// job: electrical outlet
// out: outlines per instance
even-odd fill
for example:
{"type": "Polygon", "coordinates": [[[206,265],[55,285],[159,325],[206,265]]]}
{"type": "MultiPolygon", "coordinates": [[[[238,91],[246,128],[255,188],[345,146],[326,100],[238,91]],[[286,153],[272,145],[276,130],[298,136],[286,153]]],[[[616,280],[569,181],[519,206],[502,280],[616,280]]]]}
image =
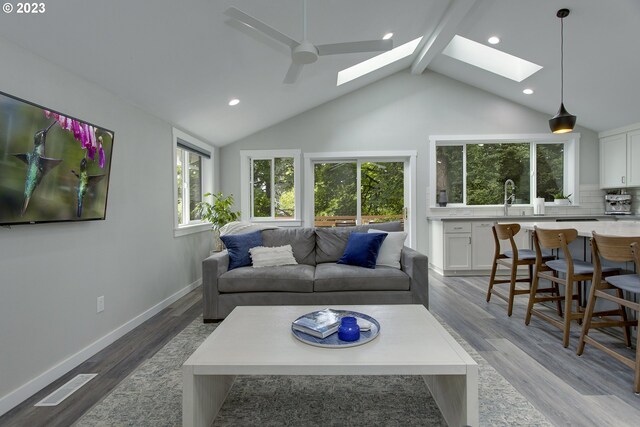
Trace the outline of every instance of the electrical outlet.
{"type": "Polygon", "coordinates": [[[101,296],[97,298],[97,313],[103,312],[104,310],[104,296],[101,296]]]}

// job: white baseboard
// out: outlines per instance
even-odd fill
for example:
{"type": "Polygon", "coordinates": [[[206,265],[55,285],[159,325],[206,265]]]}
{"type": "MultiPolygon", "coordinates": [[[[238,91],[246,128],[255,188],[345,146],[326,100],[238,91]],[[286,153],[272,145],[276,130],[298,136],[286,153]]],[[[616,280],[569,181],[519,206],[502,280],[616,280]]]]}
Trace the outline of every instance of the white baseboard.
{"type": "Polygon", "coordinates": [[[89,345],[28,382],[6,395],[0,398],[0,416],[4,414],[45,387],[82,363],[155,315],[171,304],[202,284],[202,278],[194,282],[165,299],[89,345]]]}

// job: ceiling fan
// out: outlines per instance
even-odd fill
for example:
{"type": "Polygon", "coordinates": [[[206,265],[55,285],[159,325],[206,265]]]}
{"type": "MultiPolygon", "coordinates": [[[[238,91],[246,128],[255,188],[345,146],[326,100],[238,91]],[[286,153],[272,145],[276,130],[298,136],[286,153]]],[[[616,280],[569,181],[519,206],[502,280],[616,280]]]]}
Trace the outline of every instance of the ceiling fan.
{"type": "Polygon", "coordinates": [[[313,44],[307,40],[307,1],[303,0],[303,40],[299,42],[257,19],[233,7],[228,8],[223,14],[242,23],[287,46],[291,49],[291,64],[282,83],[289,84],[294,83],[297,79],[303,66],[315,62],[319,56],[352,53],[386,51],[393,48],[393,42],[391,39],[383,40],[373,40],[317,45],[313,44]]]}

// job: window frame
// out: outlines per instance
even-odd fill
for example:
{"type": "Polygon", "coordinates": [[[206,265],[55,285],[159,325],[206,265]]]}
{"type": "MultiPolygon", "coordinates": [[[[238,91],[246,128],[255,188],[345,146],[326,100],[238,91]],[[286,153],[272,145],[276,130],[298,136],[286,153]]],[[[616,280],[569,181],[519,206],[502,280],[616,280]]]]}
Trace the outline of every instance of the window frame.
{"type": "Polygon", "coordinates": [[[268,225],[302,226],[301,211],[302,207],[301,150],[297,149],[283,150],[240,150],[241,164],[241,220],[268,225]],[[272,203],[271,210],[273,216],[267,217],[253,217],[253,160],[271,160],[271,167],[272,171],[271,182],[272,189],[274,185],[273,177],[275,165],[275,158],[293,158],[294,176],[294,219],[273,217],[274,207],[273,200],[275,193],[271,191],[272,203]]]}
{"type": "Polygon", "coordinates": [[[183,224],[179,224],[179,216],[177,211],[178,199],[177,166],[177,149],[180,148],[184,151],[183,163],[183,218],[189,218],[189,180],[184,178],[188,169],[188,163],[184,162],[190,152],[200,155],[201,163],[201,189],[202,193],[213,192],[214,188],[214,163],[215,147],[205,143],[178,129],[173,128],[172,132],[173,138],[172,148],[173,152],[172,158],[173,162],[173,175],[172,179],[174,196],[172,209],[174,213],[174,237],[207,231],[211,230],[211,223],[198,220],[193,221],[189,219],[183,224]],[[195,148],[191,151],[179,146],[180,139],[186,145],[191,145],[195,148]],[[203,154],[209,154],[209,159],[203,154]],[[201,150],[200,154],[197,150],[201,150]]]}
{"type": "MultiPolygon", "coordinates": [[[[406,245],[411,248],[415,248],[417,243],[417,151],[413,150],[406,151],[379,151],[345,152],[305,153],[305,180],[304,187],[306,195],[304,202],[305,215],[304,220],[305,227],[313,227],[315,215],[314,202],[314,164],[320,162],[326,163],[347,161],[358,162],[382,162],[386,161],[405,162],[405,193],[407,209],[405,213],[405,219],[408,215],[408,220],[405,220],[405,231],[408,235],[406,245]]],[[[357,205],[357,216],[361,217],[361,200],[358,194],[357,205]]],[[[360,168],[357,168],[357,186],[359,189],[361,183],[360,168]]]]}
{"type": "MultiPolygon", "coordinates": [[[[437,185],[437,161],[436,150],[437,146],[463,146],[463,203],[448,203],[446,208],[454,208],[458,207],[471,208],[498,207],[504,205],[467,205],[467,185],[466,181],[467,171],[467,144],[510,143],[530,143],[530,203],[515,206],[533,206],[533,202],[537,196],[537,181],[536,158],[538,145],[563,143],[564,149],[563,193],[572,195],[572,206],[580,206],[579,181],[579,166],[580,160],[579,151],[580,133],[566,133],[564,134],[511,134],[489,135],[433,135],[429,137],[430,142],[429,151],[430,159],[429,182],[430,192],[428,208],[438,208],[436,203],[437,185]]],[[[552,206],[554,202],[545,202],[545,205],[552,206]]]]}

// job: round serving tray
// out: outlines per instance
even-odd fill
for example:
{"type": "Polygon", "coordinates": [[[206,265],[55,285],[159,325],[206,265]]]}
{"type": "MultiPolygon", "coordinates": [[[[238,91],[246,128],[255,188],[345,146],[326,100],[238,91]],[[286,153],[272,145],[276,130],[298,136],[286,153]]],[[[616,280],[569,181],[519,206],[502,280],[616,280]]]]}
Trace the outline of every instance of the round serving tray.
{"type": "Polygon", "coordinates": [[[315,337],[311,335],[292,329],[293,335],[299,340],[307,344],[320,347],[331,348],[347,348],[361,345],[371,341],[377,337],[381,329],[378,321],[369,315],[357,312],[345,310],[334,310],[340,313],[341,317],[351,316],[368,321],[372,324],[371,331],[360,331],[360,340],[350,342],[339,340],[337,332],[324,338],[324,339],[315,337]]]}

